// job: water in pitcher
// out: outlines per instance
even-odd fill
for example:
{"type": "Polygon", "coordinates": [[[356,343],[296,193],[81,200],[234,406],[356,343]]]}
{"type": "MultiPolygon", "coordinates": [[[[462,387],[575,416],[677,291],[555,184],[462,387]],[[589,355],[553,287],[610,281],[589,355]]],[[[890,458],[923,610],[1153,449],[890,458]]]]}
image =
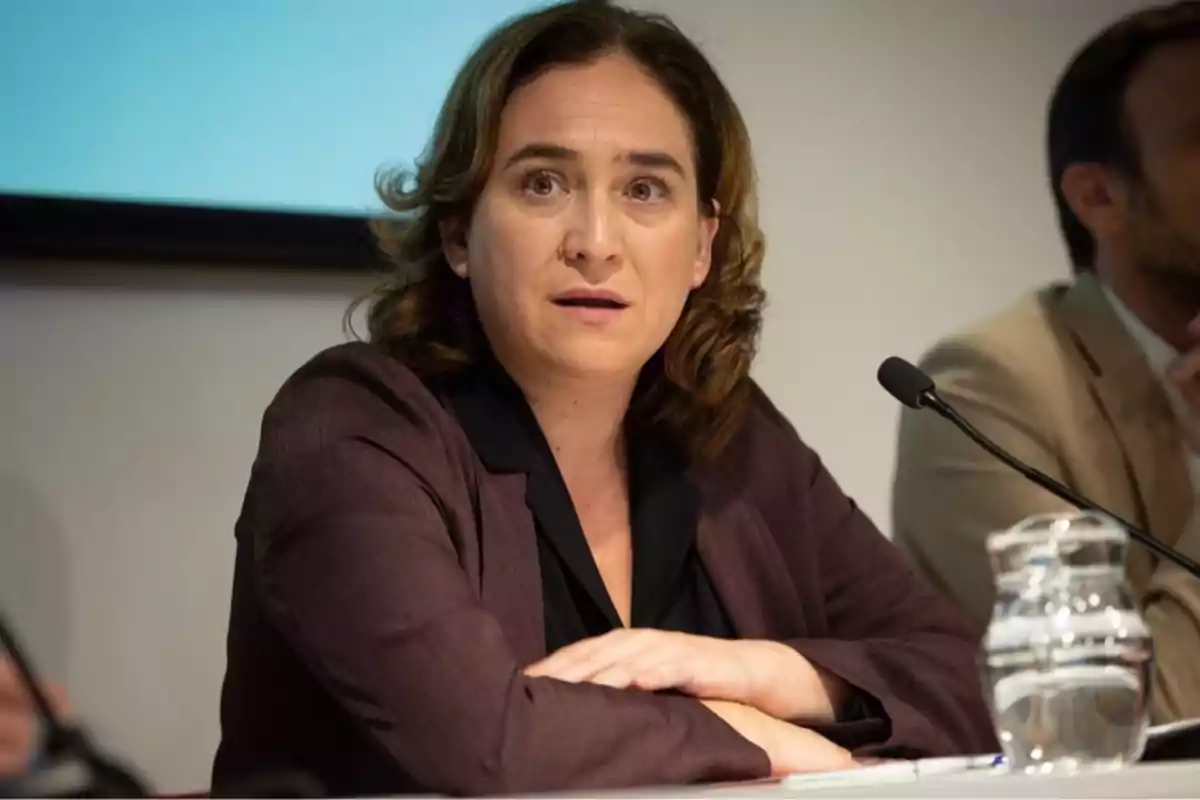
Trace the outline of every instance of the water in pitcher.
{"type": "Polygon", "coordinates": [[[1150,680],[1151,654],[1141,636],[1122,638],[1113,636],[1049,647],[1015,643],[1010,647],[990,650],[985,666],[991,688],[994,720],[1011,769],[1022,771],[1117,767],[1139,760],[1144,747],[1148,722],[1147,689],[1150,680]]]}
{"type": "Polygon", "coordinates": [[[994,724],[1012,771],[1039,772],[1119,767],[1140,759],[1148,726],[1148,697],[1153,659],[1149,632],[1126,588],[1123,571],[1126,533],[1107,518],[1087,513],[1034,518],[988,540],[997,579],[997,602],[985,641],[984,676],[990,689],[994,724]]]}

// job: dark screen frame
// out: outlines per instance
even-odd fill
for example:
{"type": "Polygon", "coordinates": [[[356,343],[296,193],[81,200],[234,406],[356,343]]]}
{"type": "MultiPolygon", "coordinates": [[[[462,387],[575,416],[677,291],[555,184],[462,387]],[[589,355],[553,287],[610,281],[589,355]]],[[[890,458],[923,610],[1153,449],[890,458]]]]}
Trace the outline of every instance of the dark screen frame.
{"type": "Polygon", "coordinates": [[[381,268],[385,263],[370,233],[368,216],[130,202],[102,199],[0,193],[0,259],[24,262],[90,262],[131,264],[182,265],[367,271],[381,268]]]}

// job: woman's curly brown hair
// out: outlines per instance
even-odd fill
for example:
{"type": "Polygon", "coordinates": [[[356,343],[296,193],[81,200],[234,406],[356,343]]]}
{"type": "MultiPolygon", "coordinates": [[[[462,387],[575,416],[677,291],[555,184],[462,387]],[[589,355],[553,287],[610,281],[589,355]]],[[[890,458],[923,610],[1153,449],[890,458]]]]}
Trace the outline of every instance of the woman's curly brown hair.
{"type": "Polygon", "coordinates": [[[756,349],[765,298],[759,279],[765,244],[757,222],[755,176],[748,133],[732,97],[700,50],[664,16],[632,11],[594,0],[577,0],[515,18],[493,31],[471,55],[455,79],[439,115],[430,144],[414,171],[382,171],[376,178],[377,191],[393,215],[375,222],[376,238],[395,269],[369,297],[368,336],[424,377],[444,376],[471,367],[486,346],[467,282],[451,272],[443,256],[440,222],[468,219],[490,173],[502,109],[513,91],[555,65],[585,63],[617,51],[633,59],[661,85],[689,120],[703,213],[719,212],[720,225],[712,247],[712,266],[705,282],[690,294],[680,319],[661,350],[647,365],[626,421],[628,430],[665,432],[697,459],[711,459],[721,451],[738,428],[751,397],[750,368],[756,349]]]}

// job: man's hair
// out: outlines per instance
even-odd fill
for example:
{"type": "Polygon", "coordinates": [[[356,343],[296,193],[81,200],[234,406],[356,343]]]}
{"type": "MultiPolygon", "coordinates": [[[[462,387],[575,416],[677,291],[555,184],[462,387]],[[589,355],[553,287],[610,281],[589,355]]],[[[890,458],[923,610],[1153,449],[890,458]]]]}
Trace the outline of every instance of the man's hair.
{"type": "Polygon", "coordinates": [[[1125,93],[1138,68],[1160,47],[1191,39],[1200,39],[1200,0],[1182,0],[1171,4],[1154,7],[1128,15],[1095,36],[1075,55],[1057,84],[1050,103],[1047,141],[1049,174],[1060,223],[1075,273],[1093,271],[1098,247],[1091,233],[1072,211],[1061,190],[1062,177],[1070,165],[1077,163],[1097,163],[1113,166],[1132,178],[1140,175],[1140,155],[1125,112],[1125,93]]]}
{"type": "Polygon", "coordinates": [[[587,64],[613,52],[632,59],[661,86],[689,123],[702,214],[719,213],[719,228],[712,247],[712,266],[704,283],[689,295],[681,316],[660,352],[645,366],[627,422],[632,429],[662,431],[695,457],[713,457],[734,434],[751,397],[750,367],[757,343],[765,297],[759,281],[765,243],[757,221],[755,176],[748,133],[732,97],[700,50],[664,16],[632,11],[594,0],[576,0],[513,18],[487,36],[465,62],[448,92],[430,141],[414,172],[382,172],[376,180],[379,193],[394,215],[376,225],[377,238],[393,266],[392,273],[373,295],[368,315],[369,340],[387,349],[422,377],[445,376],[477,365],[487,348],[467,282],[452,272],[443,256],[440,222],[468,220],[492,169],[502,110],[514,91],[557,65],[587,64]]]}

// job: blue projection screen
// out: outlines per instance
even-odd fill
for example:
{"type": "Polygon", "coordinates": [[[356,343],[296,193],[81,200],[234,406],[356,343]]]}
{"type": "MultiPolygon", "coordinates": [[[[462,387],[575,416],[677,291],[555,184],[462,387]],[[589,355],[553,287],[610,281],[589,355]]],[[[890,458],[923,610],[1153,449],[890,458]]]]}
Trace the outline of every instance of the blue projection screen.
{"type": "Polygon", "coordinates": [[[372,174],[382,164],[411,162],[420,152],[453,74],[473,45],[499,21],[532,5],[528,0],[58,0],[3,0],[0,4],[0,192],[195,204],[221,207],[362,213],[378,208],[372,190],[372,174]]]}
{"type": "MultiPolygon", "coordinates": [[[[379,166],[410,165],[421,152],[452,75],[476,42],[502,19],[544,3],[525,0],[39,0],[1,0],[0,5],[0,195],[7,211],[28,214],[54,200],[64,207],[94,210],[131,205],[212,212],[227,221],[239,214],[259,214],[260,223],[289,216],[359,220],[381,210],[371,182],[379,166]]],[[[0,227],[6,238],[15,228],[11,219],[0,227]]],[[[47,229],[64,219],[41,220],[47,229]]]]}

